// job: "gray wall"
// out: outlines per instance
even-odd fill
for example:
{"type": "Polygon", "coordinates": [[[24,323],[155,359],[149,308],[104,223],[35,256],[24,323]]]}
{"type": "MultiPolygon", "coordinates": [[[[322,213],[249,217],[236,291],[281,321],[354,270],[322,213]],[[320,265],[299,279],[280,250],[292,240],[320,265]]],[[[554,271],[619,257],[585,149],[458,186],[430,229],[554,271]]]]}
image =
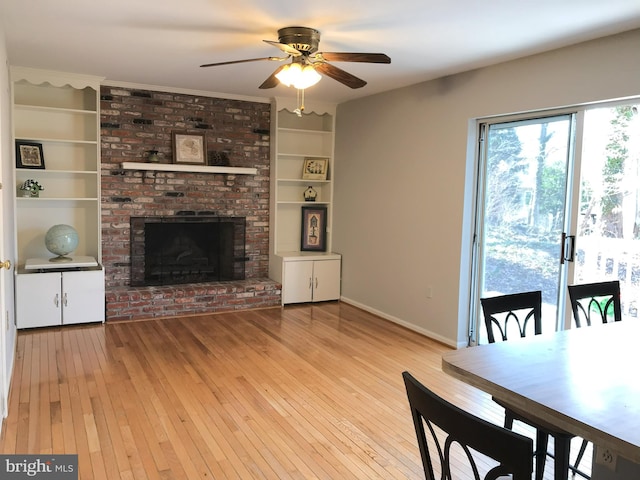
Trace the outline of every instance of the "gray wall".
{"type": "Polygon", "coordinates": [[[336,134],[333,250],[343,254],[342,299],[451,345],[466,345],[469,235],[472,215],[470,194],[473,180],[475,118],[558,107],[640,95],[640,29],[621,34],[348,102],[338,106],[336,134]]]}

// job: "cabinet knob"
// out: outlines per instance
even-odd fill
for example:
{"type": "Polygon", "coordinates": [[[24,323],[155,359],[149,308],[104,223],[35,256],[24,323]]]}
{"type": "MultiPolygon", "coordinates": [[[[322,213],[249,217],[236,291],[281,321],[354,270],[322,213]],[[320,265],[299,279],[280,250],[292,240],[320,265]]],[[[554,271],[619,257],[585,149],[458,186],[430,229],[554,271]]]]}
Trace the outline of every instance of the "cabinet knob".
{"type": "Polygon", "coordinates": [[[10,260],[5,260],[4,262],[0,262],[0,269],[3,268],[10,270],[11,266],[11,264],[10,260]]]}
{"type": "Polygon", "coordinates": [[[54,298],[54,303],[56,307],[59,307],[59,294],[56,294],[54,298]]]}

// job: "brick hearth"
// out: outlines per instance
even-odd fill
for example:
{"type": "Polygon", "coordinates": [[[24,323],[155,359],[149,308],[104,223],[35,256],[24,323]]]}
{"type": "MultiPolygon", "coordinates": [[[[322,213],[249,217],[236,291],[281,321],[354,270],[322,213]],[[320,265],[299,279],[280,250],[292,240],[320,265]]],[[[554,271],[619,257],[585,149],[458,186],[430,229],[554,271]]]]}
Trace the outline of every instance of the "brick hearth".
{"type": "Polygon", "coordinates": [[[269,206],[269,138],[270,104],[117,87],[103,86],[101,91],[102,197],[102,255],[105,271],[107,320],[126,320],[277,306],[281,300],[281,286],[268,278],[269,206]],[[246,217],[246,275],[243,281],[223,282],[155,287],[130,287],[130,216],[170,216],[179,214],[230,216],[246,217]],[[174,131],[206,134],[210,159],[227,159],[232,167],[257,167],[258,175],[244,175],[120,170],[121,162],[146,162],[150,150],[158,150],[161,163],[173,163],[172,135],[174,131]]]}

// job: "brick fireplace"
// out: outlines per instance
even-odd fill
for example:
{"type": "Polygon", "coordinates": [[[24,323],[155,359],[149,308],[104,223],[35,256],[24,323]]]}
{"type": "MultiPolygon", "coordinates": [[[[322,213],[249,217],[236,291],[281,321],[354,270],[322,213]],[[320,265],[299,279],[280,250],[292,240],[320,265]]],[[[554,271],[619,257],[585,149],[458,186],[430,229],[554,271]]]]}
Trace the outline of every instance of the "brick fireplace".
{"type": "Polygon", "coordinates": [[[105,271],[107,320],[131,320],[275,306],[280,305],[280,285],[268,279],[269,205],[269,144],[270,104],[109,86],[101,88],[101,135],[102,255],[105,271]],[[246,222],[246,237],[244,265],[244,280],[214,281],[160,286],[131,286],[130,217],[175,217],[179,216],[243,217],[246,222]],[[150,151],[157,151],[161,163],[172,163],[173,152],[172,135],[175,131],[206,134],[208,163],[257,168],[257,175],[121,170],[121,162],[147,162],[150,151]]]}

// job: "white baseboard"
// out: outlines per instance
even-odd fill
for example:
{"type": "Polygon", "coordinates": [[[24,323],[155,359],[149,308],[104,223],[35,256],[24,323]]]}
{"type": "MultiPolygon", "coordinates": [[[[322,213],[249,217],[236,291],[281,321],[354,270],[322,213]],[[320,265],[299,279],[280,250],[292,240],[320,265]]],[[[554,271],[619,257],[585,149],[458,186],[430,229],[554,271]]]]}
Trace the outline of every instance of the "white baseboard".
{"type": "Polygon", "coordinates": [[[398,318],[377,310],[346,297],[342,296],[340,300],[389,321],[402,326],[408,329],[456,349],[464,347],[466,345],[458,345],[449,339],[426,329],[422,328],[398,318]]]}

